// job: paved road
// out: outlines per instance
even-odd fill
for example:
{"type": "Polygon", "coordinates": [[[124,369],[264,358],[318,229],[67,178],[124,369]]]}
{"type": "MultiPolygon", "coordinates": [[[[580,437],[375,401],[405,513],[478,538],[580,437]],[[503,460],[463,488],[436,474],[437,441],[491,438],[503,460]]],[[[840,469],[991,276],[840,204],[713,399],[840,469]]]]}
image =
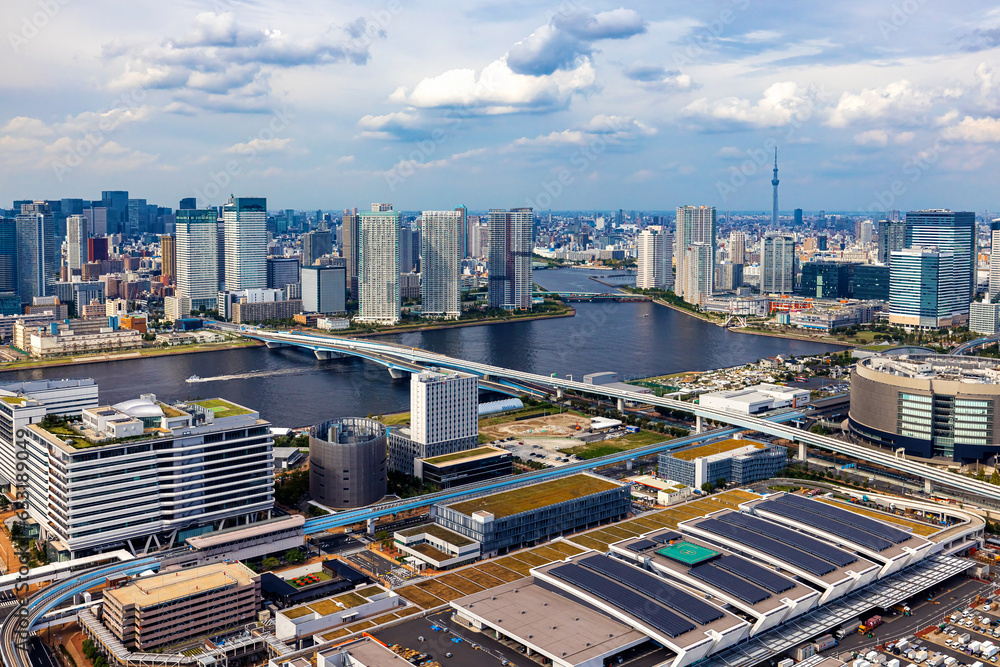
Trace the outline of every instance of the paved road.
{"type": "Polygon", "coordinates": [[[312,544],[321,550],[324,555],[335,555],[360,550],[364,548],[364,544],[351,536],[347,535],[336,535],[324,538],[312,540],[312,544]]]}
{"type": "Polygon", "coordinates": [[[379,577],[384,577],[390,573],[397,566],[394,562],[390,561],[385,558],[370,551],[364,550],[356,553],[344,556],[344,559],[353,564],[357,565],[365,570],[374,574],[379,577]]]}

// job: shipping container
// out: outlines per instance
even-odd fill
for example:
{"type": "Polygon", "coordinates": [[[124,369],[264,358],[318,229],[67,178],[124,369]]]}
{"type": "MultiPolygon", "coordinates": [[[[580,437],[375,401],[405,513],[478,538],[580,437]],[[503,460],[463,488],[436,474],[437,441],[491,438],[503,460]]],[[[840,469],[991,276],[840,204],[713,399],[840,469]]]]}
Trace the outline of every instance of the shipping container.
{"type": "Polygon", "coordinates": [[[809,643],[797,647],[794,652],[794,657],[796,662],[800,662],[815,655],[815,643],[809,643]]]}
{"type": "Polygon", "coordinates": [[[816,644],[815,648],[816,652],[821,652],[829,649],[837,645],[836,639],[832,635],[828,634],[817,639],[815,643],[816,644]]]}

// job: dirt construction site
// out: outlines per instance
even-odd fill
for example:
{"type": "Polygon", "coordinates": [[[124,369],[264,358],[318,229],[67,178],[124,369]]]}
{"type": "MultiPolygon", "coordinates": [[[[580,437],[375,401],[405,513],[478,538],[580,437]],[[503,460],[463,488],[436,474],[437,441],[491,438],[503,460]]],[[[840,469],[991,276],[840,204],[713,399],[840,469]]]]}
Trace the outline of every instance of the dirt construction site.
{"type": "Polygon", "coordinates": [[[590,424],[589,418],[573,414],[555,414],[553,415],[491,425],[484,425],[480,427],[480,432],[495,440],[500,440],[511,437],[520,439],[559,438],[573,437],[586,431],[590,424]]]}

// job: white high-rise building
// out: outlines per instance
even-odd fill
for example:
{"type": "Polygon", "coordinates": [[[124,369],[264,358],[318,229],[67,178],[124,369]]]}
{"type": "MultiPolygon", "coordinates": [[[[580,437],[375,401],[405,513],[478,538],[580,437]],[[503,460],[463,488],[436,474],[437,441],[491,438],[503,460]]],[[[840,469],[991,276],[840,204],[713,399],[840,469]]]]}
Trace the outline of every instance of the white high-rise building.
{"type": "Polygon", "coordinates": [[[478,380],[476,376],[453,372],[425,372],[411,374],[411,438],[422,445],[474,437],[478,439],[478,380]]]}
{"type": "Polygon", "coordinates": [[[860,238],[858,239],[861,245],[868,245],[872,243],[874,238],[874,222],[870,220],[866,220],[861,223],[860,228],[860,238]]]}
{"type": "Polygon", "coordinates": [[[794,290],[794,281],[796,261],[794,235],[780,232],[767,232],[761,242],[760,281],[760,293],[765,294],[791,294],[794,290]]]}
{"type": "Polygon", "coordinates": [[[532,208],[517,208],[509,211],[495,209],[489,212],[489,267],[488,298],[490,307],[510,310],[531,308],[533,284],[532,275],[532,256],[534,215],[532,208]]]}
{"type": "Polygon", "coordinates": [[[684,263],[684,300],[688,303],[699,306],[704,305],[706,299],[712,295],[714,288],[714,249],[709,243],[693,243],[686,249],[684,263]]]}
{"type": "Polygon", "coordinates": [[[672,261],[673,237],[669,232],[651,228],[644,231],[637,237],[638,265],[637,280],[636,284],[639,289],[671,289],[674,284],[672,261]]]}
{"type": "Polygon", "coordinates": [[[215,309],[217,305],[219,275],[219,255],[217,217],[215,209],[183,209],[177,211],[175,227],[176,243],[176,276],[177,294],[190,300],[189,307],[196,310],[202,308],[215,309]]]}
{"type": "Polygon", "coordinates": [[[383,211],[361,212],[359,228],[359,260],[358,264],[359,302],[359,313],[356,319],[360,322],[388,325],[397,324],[401,318],[400,268],[400,247],[401,215],[391,210],[391,205],[383,205],[390,207],[383,211]]]}
{"type": "Polygon", "coordinates": [[[989,294],[994,301],[1000,291],[1000,218],[991,221],[990,227],[990,245],[991,249],[989,269],[989,294]]]}
{"type": "Polygon", "coordinates": [[[422,216],[421,245],[421,290],[422,312],[424,316],[457,319],[461,316],[461,294],[460,281],[463,232],[464,209],[449,211],[423,211],[422,216]]]}
{"type": "Polygon", "coordinates": [[[393,210],[393,205],[389,203],[371,203],[371,212],[387,212],[393,210]]]}
{"type": "Polygon", "coordinates": [[[67,218],[67,267],[72,271],[80,271],[87,260],[87,243],[89,236],[89,224],[87,218],[82,215],[72,215],[67,218]]]}
{"type": "Polygon", "coordinates": [[[232,198],[223,208],[225,254],[224,258],[225,274],[225,286],[227,291],[234,291],[267,287],[267,223],[266,198],[232,198]]]}
{"type": "Polygon", "coordinates": [[[745,264],[746,250],[746,237],[744,233],[739,231],[732,231],[729,236],[729,259],[732,264],[745,264]]]}
{"type": "Polygon", "coordinates": [[[684,296],[683,291],[686,287],[687,281],[683,277],[687,275],[684,265],[687,256],[685,252],[688,247],[696,243],[709,244],[712,249],[713,263],[716,244],[716,208],[707,206],[683,206],[677,208],[676,219],[676,228],[674,240],[674,255],[678,279],[675,285],[675,291],[678,296],[684,296]]]}

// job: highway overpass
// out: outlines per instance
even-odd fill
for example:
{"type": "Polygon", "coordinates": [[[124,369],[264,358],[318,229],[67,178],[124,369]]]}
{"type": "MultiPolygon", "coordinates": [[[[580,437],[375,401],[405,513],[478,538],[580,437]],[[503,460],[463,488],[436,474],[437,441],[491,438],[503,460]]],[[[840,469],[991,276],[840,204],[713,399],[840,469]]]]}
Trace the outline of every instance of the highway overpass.
{"type": "Polygon", "coordinates": [[[450,357],[415,348],[382,342],[325,336],[315,334],[248,330],[243,335],[274,345],[291,345],[361,357],[390,367],[399,366],[400,362],[453,369],[475,374],[489,381],[547,387],[559,398],[566,389],[617,400],[621,411],[627,401],[683,411],[695,415],[700,428],[702,420],[706,419],[783,438],[799,443],[802,454],[806,445],[891,468],[925,480],[925,487],[928,492],[937,484],[981,496],[995,506],[1000,506],[1000,487],[916,461],[908,460],[902,455],[804,431],[793,426],[668,398],[499,367],[450,357]]]}

